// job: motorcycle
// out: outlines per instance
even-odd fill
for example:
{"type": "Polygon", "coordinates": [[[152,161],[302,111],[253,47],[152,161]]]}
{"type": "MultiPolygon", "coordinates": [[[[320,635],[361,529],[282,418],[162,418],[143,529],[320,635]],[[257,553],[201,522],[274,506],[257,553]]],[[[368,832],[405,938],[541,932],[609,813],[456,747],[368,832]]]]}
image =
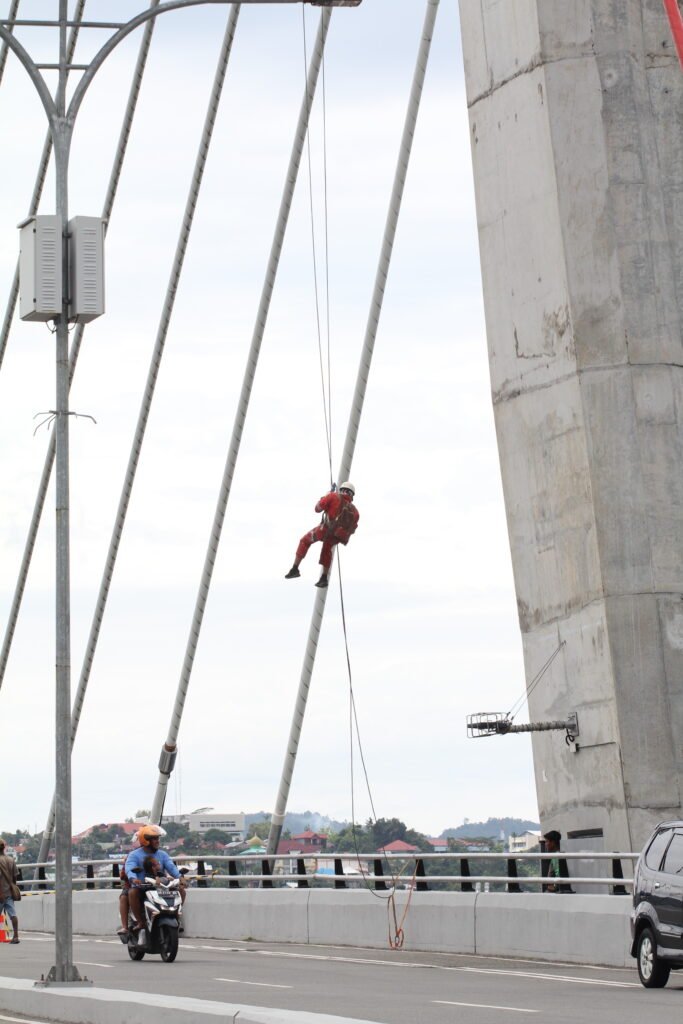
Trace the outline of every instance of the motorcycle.
{"type": "Polygon", "coordinates": [[[134,916],[129,912],[129,932],[120,935],[121,941],[126,944],[131,960],[138,961],[142,960],[146,953],[159,954],[164,962],[173,962],[177,956],[179,939],[180,918],[182,911],[182,901],[179,889],[180,879],[160,879],[145,878],[143,905],[145,928],[136,931],[134,916]]]}

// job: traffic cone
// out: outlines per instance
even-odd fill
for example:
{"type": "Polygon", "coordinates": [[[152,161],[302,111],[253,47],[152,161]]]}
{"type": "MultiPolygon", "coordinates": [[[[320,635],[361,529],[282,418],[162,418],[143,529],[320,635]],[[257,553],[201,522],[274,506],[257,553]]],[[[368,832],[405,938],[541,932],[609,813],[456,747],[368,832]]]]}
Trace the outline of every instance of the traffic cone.
{"type": "Polygon", "coordinates": [[[0,913],[0,943],[11,942],[10,933],[10,924],[5,913],[0,913]]]}

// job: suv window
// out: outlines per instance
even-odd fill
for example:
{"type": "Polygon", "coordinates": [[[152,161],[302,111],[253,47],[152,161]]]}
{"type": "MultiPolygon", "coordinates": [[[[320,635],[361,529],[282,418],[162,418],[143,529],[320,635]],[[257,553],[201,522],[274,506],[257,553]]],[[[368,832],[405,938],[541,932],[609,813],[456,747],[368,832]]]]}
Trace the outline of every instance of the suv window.
{"type": "Polygon", "coordinates": [[[658,870],[665,850],[671,838],[673,830],[669,828],[658,832],[649,846],[645,855],[645,861],[648,867],[654,870],[658,870]]]}
{"type": "Polygon", "coordinates": [[[669,874],[679,874],[683,873],[683,835],[679,834],[675,834],[666,854],[665,864],[663,870],[669,874]]]}

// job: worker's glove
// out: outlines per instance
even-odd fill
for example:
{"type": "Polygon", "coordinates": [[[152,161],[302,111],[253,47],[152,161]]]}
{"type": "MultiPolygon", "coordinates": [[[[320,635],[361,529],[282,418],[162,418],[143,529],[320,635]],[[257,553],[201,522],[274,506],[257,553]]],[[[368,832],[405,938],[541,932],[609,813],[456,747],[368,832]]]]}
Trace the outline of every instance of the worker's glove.
{"type": "Polygon", "coordinates": [[[348,542],[350,536],[347,530],[342,527],[337,527],[334,533],[335,538],[345,546],[348,542]]]}

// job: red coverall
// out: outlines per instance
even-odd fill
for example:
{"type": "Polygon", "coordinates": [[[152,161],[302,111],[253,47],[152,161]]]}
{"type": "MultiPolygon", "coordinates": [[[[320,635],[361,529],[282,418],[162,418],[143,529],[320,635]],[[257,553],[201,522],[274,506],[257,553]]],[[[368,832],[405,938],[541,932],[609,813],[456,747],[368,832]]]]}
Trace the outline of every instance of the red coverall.
{"type": "Polygon", "coordinates": [[[315,507],[315,512],[327,513],[327,521],[320,524],[307,533],[301,538],[296,553],[296,562],[299,563],[305,556],[313,542],[323,541],[319,561],[325,572],[329,571],[331,565],[334,546],[340,543],[346,545],[350,537],[356,530],[359,519],[359,514],[349,495],[333,491],[320,498],[315,507]]]}

